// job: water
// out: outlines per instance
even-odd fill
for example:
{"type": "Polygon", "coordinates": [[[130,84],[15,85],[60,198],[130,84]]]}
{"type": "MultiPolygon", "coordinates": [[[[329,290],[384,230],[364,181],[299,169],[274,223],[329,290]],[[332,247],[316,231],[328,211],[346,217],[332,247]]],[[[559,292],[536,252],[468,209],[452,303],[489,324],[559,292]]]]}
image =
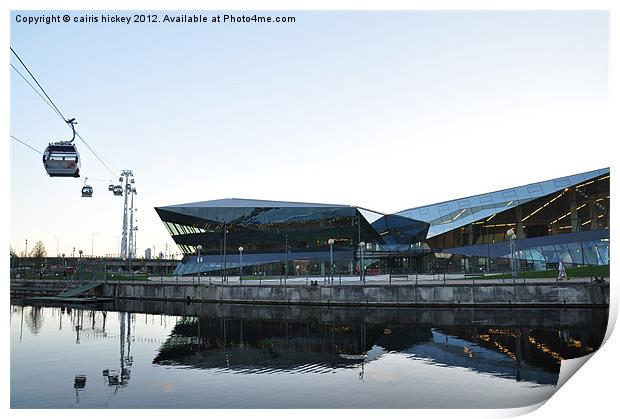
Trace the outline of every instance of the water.
{"type": "Polygon", "coordinates": [[[350,309],[166,303],[160,302],[119,302],[96,308],[81,308],[11,305],[11,408],[420,408],[519,407],[542,401],[554,394],[561,360],[585,355],[599,348],[606,328],[607,309],[540,310],[408,309],[350,309]]]}

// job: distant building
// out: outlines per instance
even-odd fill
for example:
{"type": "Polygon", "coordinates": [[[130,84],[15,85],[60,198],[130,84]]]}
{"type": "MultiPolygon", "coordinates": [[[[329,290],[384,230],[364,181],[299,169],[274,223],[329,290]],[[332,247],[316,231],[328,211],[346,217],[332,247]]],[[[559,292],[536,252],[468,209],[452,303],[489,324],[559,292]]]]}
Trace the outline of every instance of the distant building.
{"type": "Polygon", "coordinates": [[[147,248],[145,251],[145,259],[151,259],[151,248],[147,248]]]}

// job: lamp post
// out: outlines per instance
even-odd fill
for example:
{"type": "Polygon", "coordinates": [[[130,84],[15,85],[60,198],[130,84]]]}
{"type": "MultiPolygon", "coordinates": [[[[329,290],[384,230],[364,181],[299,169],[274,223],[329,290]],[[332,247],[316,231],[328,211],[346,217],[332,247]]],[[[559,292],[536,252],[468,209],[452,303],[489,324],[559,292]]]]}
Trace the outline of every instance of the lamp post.
{"type": "Polygon", "coordinates": [[[360,278],[361,282],[365,284],[365,280],[364,263],[364,248],[366,244],[366,243],[362,241],[362,242],[359,243],[360,249],[360,278]]]}
{"type": "Polygon", "coordinates": [[[288,254],[289,250],[288,241],[288,234],[286,234],[285,237],[285,286],[286,286],[288,275],[288,254]]]}
{"type": "Polygon", "coordinates": [[[198,256],[197,261],[199,265],[198,276],[198,283],[200,284],[201,269],[202,259],[201,253],[202,249],[202,246],[199,244],[196,248],[196,249],[198,252],[198,256]]]}
{"type": "Polygon", "coordinates": [[[509,239],[510,246],[511,260],[511,271],[513,282],[514,285],[516,279],[517,273],[517,268],[515,259],[516,247],[516,235],[513,229],[509,229],[506,233],[509,239]]]}
{"type": "Polygon", "coordinates": [[[335,242],[333,238],[328,239],[328,243],[330,247],[330,278],[332,285],[333,283],[333,246],[334,242],[335,242]]]}
{"type": "Polygon", "coordinates": [[[238,249],[239,251],[239,256],[240,260],[239,264],[240,278],[239,280],[241,286],[242,283],[242,254],[244,249],[241,245],[238,249]]]}
{"type": "Polygon", "coordinates": [[[226,224],[225,221],[223,225],[224,229],[223,248],[223,257],[224,273],[223,271],[224,279],[227,283],[228,282],[227,273],[226,274],[227,264],[226,254],[227,238],[227,231],[226,224]]]}
{"type": "Polygon", "coordinates": [[[81,281],[81,259],[83,252],[81,249],[77,252],[79,253],[78,268],[78,281],[81,281]]]}
{"type": "Polygon", "coordinates": [[[52,237],[56,238],[57,244],[57,256],[59,256],[60,255],[59,250],[59,236],[56,236],[56,235],[52,237]]]}
{"type": "Polygon", "coordinates": [[[91,247],[91,257],[94,257],[94,237],[99,234],[98,232],[94,232],[93,234],[92,232],[91,247]]]}

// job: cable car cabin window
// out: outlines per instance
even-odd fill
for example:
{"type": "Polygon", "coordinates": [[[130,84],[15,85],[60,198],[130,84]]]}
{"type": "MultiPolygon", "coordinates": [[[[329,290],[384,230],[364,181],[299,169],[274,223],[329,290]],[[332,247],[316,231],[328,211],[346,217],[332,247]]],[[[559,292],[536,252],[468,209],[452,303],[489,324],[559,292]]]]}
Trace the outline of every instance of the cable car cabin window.
{"type": "Polygon", "coordinates": [[[48,151],[51,153],[76,153],[76,149],[75,146],[65,146],[52,145],[48,146],[48,151]]]}

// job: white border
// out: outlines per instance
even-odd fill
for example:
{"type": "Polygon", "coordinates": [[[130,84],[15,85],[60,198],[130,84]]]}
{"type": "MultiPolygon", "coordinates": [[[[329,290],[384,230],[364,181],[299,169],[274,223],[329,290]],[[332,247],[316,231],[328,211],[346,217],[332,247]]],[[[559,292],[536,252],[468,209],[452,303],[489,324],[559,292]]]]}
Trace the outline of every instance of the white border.
{"type": "MultiPolygon", "coordinates": [[[[618,41],[620,37],[618,12],[620,8],[613,0],[517,1],[488,0],[468,1],[447,0],[441,1],[410,1],[396,0],[376,1],[362,0],[353,2],[336,0],[298,1],[266,0],[260,2],[247,0],[227,1],[220,0],[204,1],[179,0],[174,2],[150,1],[92,1],[87,3],[74,0],[46,1],[20,1],[10,0],[5,2],[6,12],[1,34],[4,45],[9,44],[9,10],[64,9],[82,10],[86,9],[129,10],[141,9],[148,10],[164,9],[173,10],[315,10],[610,10],[610,115],[620,115],[617,77],[612,76],[620,73],[618,41]]],[[[615,384],[618,369],[615,354],[618,348],[618,340],[616,332],[578,373],[576,377],[570,380],[541,408],[531,415],[541,417],[556,416],[607,417],[617,408],[615,384]]],[[[388,414],[402,417],[422,414],[426,417],[456,416],[473,418],[511,416],[526,413],[536,407],[522,409],[496,410],[460,410],[442,411],[438,410],[388,411],[365,410],[357,411],[264,411],[234,410],[202,412],[198,411],[147,411],[143,410],[113,411],[114,415],[134,415],[156,417],[218,415],[250,415],[257,417],[283,418],[292,415],[324,415],[366,417],[388,414]]],[[[9,408],[9,373],[10,347],[5,343],[2,359],[4,375],[2,399],[4,407],[9,408]]],[[[87,414],[83,411],[41,411],[15,410],[8,413],[18,417],[42,414],[52,417],[71,417],[87,414]]],[[[9,140],[3,143],[2,154],[4,173],[4,196],[9,195],[8,180],[10,175],[9,140]]],[[[612,283],[612,301],[610,309],[610,325],[616,322],[618,307],[618,286],[612,283]]],[[[9,131],[9,103],[7,94],[3,107],[4,112],[3,125],[5,133],[9,131]]],[[[611,171],[619,155],[617,147],[608,143],[611,171]]],[[[9,68],[7,64],[3,78],[4,91],[9,92],[9,68]]],[[[2,218],[9,227],[9,210],[6,205],[2,207],[2,218]]],[[[5,256],[2,260],[3,272],[8,272],[8,260],[5,256]]],[[[109,414],[101,410],[87,412],[95,416],[109,414]]],[[[618,122],[610,124],[610,129],[618,134],[618,122]]],[[[618,195],[615,190],[615,182],[612,182],[612,202],[618,195]]],[[[8,322],[3,324],[4,337],[8,336],[8,322]]],[[[5,228],[3,232],[7,244],[9,228],[5,228]]],[[[611,205],[612,211],[617,207],[614,201],[611,205]]],[[[10,57],[6,48],[5,57],[10,57]]],[[[616,273],[613,265],[612,276],[616,273]]],[[[620,134],[614,137],[620,139],[620,134]]],[[[7,292],[7,306],[9,297],[7,292]]]]}

